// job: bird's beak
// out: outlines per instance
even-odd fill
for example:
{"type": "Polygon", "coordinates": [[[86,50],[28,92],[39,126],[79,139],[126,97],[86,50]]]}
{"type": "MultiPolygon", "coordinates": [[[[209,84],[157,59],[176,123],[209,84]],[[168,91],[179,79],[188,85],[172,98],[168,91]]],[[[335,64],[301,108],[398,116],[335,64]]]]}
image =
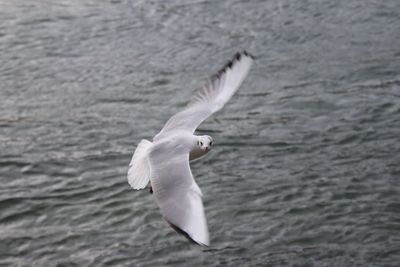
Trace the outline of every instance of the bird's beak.
{"type": "Polygon", "coordinates": [[[206,152],[210,149],[208,147],[205,147],[205,152],[206,152]]]}

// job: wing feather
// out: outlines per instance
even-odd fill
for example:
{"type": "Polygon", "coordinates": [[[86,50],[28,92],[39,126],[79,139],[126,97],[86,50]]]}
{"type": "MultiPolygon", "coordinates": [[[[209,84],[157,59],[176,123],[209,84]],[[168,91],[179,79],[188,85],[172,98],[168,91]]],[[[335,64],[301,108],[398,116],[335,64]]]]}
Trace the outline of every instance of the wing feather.
{"type": "Polygon", "coordinates": [[[196,129],[207,117],[221,109],[238,89],[247,75],[254,59],[252,55],[245,51],[234,54],[234,58],[230,61],[220,70],[210,78],[203,88],[194,95],[186,108],[169,119],[159,134],[155,136],[154,140],[160,139],[164,133],[174,130],[185,130],[193,133],[196,129]]]}
{"type": "Polygon", "coordinates": [[[129,183],[133,189],[142,189],[146,187],[149,182],[150,176],[150,167],[148,163],[148,154],[152,144],[150,141],[143,139],[138,145],[132,157],[132,159],[129,165],[128,173],[127,177],[129,183]]]}
{"type": "Polygon", "coordinates": [[[189,164],[189,153],[184,153],[172,140],[166,140],[156,144],[152,149],[149,156],[149,160],[151,165],[151,182],[157,203],[160,208],[163,218],[179,233],[183,234],[184,236],[200,245],[209,246],[209,236],[205,213],[202,201],[202,194],[192,175],[189,164]]]}

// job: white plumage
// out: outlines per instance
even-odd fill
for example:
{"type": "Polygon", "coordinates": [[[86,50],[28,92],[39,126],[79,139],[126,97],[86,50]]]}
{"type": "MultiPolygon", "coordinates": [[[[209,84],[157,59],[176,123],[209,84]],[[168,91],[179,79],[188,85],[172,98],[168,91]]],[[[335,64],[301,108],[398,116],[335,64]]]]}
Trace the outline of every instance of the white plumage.
{"type": "Polygon", "coordinates": [[[202,201],[202,193],[192,175],[189,163],[189,154],[191,159],[197,158],[207,153],[212,145],[212,138],[208,136],[197,136],[193,134],[196,129],[207,117],[221,109],[237,90],[247,75],[254,58],[244,50],[243,52],[235,54],[234,58],[230,61],[216,74],[212,76],[202,90],[198,91],[185,109],[171,117],[160,132],[153,139],[153,143],[143,139],[139,144],[132,158],[128,172],[128,183],[135,189],[144,189],[150,181],[157,203],[165,220],[177,231],[196,243],[205,246],[209,246],[209,234],[202,201]]]}
{"type": "Polygon", "coordinates": [[[134,154],[133,153],[132,159],[129,165],[128,176],[128,181],[132,188],[137,189],[142,189],[146,187],[149,182],[150,176],[150,166],[148,162],[148,151],[152,144],[151,142],[146,140],[142,140],[137,147],[134,154]]]}

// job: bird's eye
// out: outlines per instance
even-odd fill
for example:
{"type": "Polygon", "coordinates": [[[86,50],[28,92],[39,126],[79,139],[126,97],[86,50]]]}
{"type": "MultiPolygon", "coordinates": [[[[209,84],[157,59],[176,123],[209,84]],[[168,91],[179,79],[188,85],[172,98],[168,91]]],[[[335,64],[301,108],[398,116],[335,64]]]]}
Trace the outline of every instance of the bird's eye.
{"type": "Polygon", "coordinates": [[[203,144],[200,140],[200,145],[203,146],[203,144]]]}
{"type": "Polygon", "coordinates": [[[210,145],[211,147],[213,143],[213,142],[211,140],[210,145]]]}

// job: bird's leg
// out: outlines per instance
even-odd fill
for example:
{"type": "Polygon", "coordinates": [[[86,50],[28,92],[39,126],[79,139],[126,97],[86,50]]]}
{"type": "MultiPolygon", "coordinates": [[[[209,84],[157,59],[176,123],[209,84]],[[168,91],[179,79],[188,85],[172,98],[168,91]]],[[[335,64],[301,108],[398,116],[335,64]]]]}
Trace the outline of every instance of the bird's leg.
{"type": "Polygon", "coordinates": [[[152,187],[150,182],[150,184],[149,193],[152,194],[153,194],[153,188],[152,187]]]}

